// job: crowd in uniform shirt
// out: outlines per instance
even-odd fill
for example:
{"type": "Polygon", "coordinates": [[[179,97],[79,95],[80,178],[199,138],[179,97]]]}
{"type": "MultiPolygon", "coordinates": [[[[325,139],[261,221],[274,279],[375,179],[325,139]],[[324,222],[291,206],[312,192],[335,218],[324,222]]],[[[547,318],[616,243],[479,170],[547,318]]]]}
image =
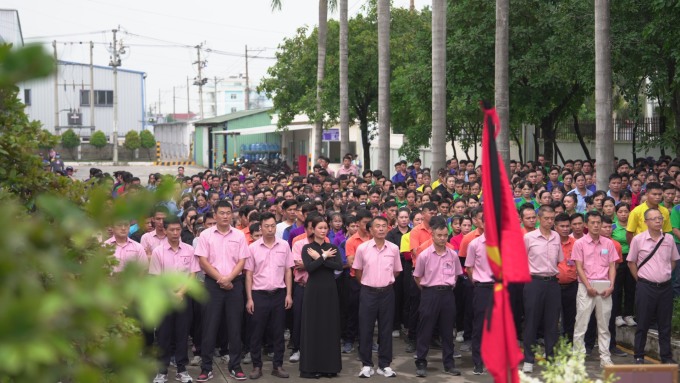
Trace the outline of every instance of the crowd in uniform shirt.
{"type": "MultiPolygon", "coordinates": [[[[202,304],[176,292],[187,304],[182,312],[172,312],[157,330],[145,332],[147,345],[160,347],[159,370],[153,383],[168,381],[168,365],[172,363],[181,382],[212,380],[215,354],[227,363],[230,375],[236,380],[259,379],[267,369],[274,377],[287,378],[294,364],[303,378],[335,377],[342,372],[368,379],[375,374],[391,377],[398,375],[391,365],[395,352],[414,353],[414,372],[422,378],[428,374],[428,355],[432,348],[442,349],[443,374],[460,375],[456,360],[471,352],[474,374],[486,374],[480,350],[484,312],[492,300],[494,278],[486,257],[481,166],[473,161],[450,159],[442,169],[423,168],[421,160],[394,163],[394,173],[359,168],[348,154],[338,169],[329,168],[330,160],[322,156],[309,175],[262,172],[251,164],[221,176],[208,171],[186,176],[181,166],[173,179],[151,173],[146,186],[129,172],[117,172],[111,189],[114,199],[144,189],[155,190],[159,182],[176,182],[176,198],[153,207],[146,222],[117,222],[105,244],[114,247],[118,273],[129,261],[149,265],[149,274],[179,271],[204,283],[210,299],[202,304]],[[341,353],[358,355],[356,366],[342,366],[341,353]],[[201,374],[192,378],[185,369],[188,364],[200,366],[201,374]],[[264,365],[263,354],[272,360],[271,368],[264,365]],[[247,375],[242,366],[253,364],[247,375]],[[379,336],[373,336],[376,322],[379,336]]],[[[680,278],[675,269],[680,239],[680,162],[671,158],[618,160],[605,189],[595,188],[596,164],[588,160],[568,160],[560,166],[551,165],[540,155],[536,161],[510,163],[511,188],[514,192],[518,226],[522,226],[532,282],[508,286],[518,341],[524,346],[524,373],[533,373],[534,347],[541,342],[549,358],[559,337],[566,337],[578,351],[591,354],[597,340],[601,366],[624,361],[627,354],[616,346],[616,327],[636,327],[634,363],[644,363],[646,334],[653,325],[659,329],[661,362],[673,362],[669,349],[672,299],[680,294],[680,278]],[[644,303],[635,300],[636,293],[645,295],[644,303]]],[[[96,168],[92,178],[107,180],[96,168]]]]}

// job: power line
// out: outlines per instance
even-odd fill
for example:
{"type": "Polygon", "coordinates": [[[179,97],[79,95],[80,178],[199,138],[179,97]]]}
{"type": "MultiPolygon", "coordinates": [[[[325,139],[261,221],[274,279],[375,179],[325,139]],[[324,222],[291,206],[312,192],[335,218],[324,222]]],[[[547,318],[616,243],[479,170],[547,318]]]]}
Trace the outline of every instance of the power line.
{"type": "Polygon", "coordinates": [[[85,32],[79,33],[61,34],[57,35],[35,36],[26,37],[23,39],[28,40],[43,39],[48,38],[67,37],[71,36],[88,35],[98,34],[108,32],[108,30],[102,30],[100,31],[85,32]]]}

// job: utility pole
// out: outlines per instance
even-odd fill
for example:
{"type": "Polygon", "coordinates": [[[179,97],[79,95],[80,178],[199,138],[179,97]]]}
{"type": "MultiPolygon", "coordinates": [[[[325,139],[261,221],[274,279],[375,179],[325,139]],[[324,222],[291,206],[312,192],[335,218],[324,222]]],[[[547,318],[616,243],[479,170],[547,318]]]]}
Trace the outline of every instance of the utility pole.
{"type": "Polygon", "coordinates": [[[173,86],[173,115],[177,114],[176,113],[176,99],[175,86],[173,86]]]}
{"type": "Polygon", "coordinates": [[[94,131],[95,122],[94,111],[94,76],[93,55],[93,51],[94,45],[92,41],[90,41],[90,89],[89,94],[90,116],[90,130],[94,131]]]}
{"type": "Polygon", "coordinates": [[[192,113],[190,111],[190,83],[189,76],[187,76],[186,86],[187,92],[187,114],[188,114],[192,113]]]}
{"type": "Polygon", "coordinates": [[[158,96],[158,112],[159,116],[162,115],[161,108],[161,89],[159,89],[158,96]]]}
{"type": "Polygon", "coordinates": [[[55,64],[57,68],[54,78],[54,108],[55,118],[54,125],[56,134],[59,134],[59,112],[58,91],[59,67],[58,63],[57,50],[56,39],[52,43],[53,47],[53,51],[55,64]]]}
{"type": "Polygon", "coordinates": [[[245,109],[246,111],[250,109],[250,100],[249,75],[248,54],[248,48],[246,44],[245,49],[245,85],[245,92],[244,96],[245,102],[245,109]]]}
{"type": "Polygon", "coordinates": [[[112,55],[109,66],[113,67],[114,84],[113,99],[113,131],[112,135],[113,151],[113,162],[115,165],[118,161],[118,84],[117,77],[118,73],[117,69],[121,64],[120,54],[124,53],[125,51],[123,46],[118,47],[117,33],[119,29],[112,29],[113,34],[112,55]]]}
{"type": "Polygon", "coordinates": [[[207,62],[201,59],[201,51],[203,44],[201,44],[194,47],[197,49],[197,54],[198,60],[193,64],[197,64],[198,68],[198,75],[193,83],[199,87],[199,110],[200,118],[202,119],[204,118],[203,99],[203,87],[207,82],[207,78],[202,78],[202,69],[206,66],[207,62]]]}

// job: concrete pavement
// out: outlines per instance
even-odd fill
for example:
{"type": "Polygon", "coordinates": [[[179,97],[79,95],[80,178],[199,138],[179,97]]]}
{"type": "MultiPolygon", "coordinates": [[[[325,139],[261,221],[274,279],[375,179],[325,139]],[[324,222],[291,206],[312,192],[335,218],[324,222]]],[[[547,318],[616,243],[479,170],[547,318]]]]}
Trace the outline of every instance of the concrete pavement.
{"type": "MultiPolygon", "coordinates": [[[[86,180],[89,176],[89,169],[93,167],[100,169],[105,173],[113,174],[114,171],[123,170],[127,171],[140,178],[142,182],[142,185],[146,185],[149,174],[154,173],[176,175],[178,166],[156,166],[151,163],[129,163],[123,166],[113,166],[111,162],[92,163],[66,162],[66,166],[70,166],[74,167],[75,172],[74,176],[80,180],[86,180]]],[[[198,166],[185,166],[185,175],[189,176],[206,170],[206,168],[198,166]]]]}

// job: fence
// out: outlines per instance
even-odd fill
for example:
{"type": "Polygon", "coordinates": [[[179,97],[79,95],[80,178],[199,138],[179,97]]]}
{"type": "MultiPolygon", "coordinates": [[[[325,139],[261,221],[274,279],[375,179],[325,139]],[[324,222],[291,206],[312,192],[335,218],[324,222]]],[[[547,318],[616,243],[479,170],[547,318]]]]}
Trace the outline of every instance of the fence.
{"type": "MultiPolygon", "coordinates": [[[[636,121],[631,119],[613,119],[614,129],[614,142],[629,142],[633,140],[634,131],[637,140],[639,142],[646,139],[658,137],[665,126],[666,120],[662,117],[654,117],[650,118],[642,118],[636,121]],[[637,131],[634,130],[637,123],[637,131]]],[[[557,124],[556,133],[556,140],[574,142],[579,141],[575,129],[573,120],[567,120],[557,124]]],[[[589,120],[579,120],[578,122],[581,134],[585,140],[594,140],[595,136],[596,126],[595,121],[589,120]]],[[[541,131],[539,128],[538,132],[540,137],[541,131]]]]}

